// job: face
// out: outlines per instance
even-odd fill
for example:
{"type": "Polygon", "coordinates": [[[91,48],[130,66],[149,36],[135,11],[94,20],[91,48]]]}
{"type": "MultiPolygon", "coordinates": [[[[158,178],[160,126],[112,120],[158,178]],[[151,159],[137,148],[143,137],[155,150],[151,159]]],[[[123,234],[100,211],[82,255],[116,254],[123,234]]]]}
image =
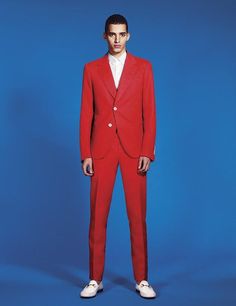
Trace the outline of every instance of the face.
{"type": "Polygon", "coordinates": [[[104,33],[104,39],[106,39],[108,44],[109,51],[112,55],[116,56],[120,56],[126,49],[126,43],[129,39],[130,35],[130,33],[126,32],[126,25],[124,24],[110,24],[109,27],[109,29],[107,33],[104,33]]]}

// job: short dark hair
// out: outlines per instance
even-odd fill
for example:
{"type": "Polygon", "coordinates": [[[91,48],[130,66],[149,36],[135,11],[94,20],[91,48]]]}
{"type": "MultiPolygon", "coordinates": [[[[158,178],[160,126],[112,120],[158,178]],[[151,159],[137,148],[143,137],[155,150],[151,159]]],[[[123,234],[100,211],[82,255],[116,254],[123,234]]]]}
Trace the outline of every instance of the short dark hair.
{"type": "Polygon", "coordinates": [[[109,16],[106,21],[105,24],[105,33],[107,33],[109,29],[109,25],[112,24],[125,24],[126,26],[126,30],[128,33],[128,23],[125,17],[119,14],[114,14],[110,16],[109,16]]]}

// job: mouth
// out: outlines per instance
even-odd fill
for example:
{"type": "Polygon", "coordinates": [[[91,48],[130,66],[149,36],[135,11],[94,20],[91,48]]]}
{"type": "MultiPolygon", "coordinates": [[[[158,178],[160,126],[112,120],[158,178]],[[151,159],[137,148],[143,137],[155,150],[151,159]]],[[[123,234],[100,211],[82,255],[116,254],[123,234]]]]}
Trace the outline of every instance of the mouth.
{"type": "Polygon", "coordinates": [[[114,45],[115,48],[120,48],[122,46],[120,45],[114,45]]]}

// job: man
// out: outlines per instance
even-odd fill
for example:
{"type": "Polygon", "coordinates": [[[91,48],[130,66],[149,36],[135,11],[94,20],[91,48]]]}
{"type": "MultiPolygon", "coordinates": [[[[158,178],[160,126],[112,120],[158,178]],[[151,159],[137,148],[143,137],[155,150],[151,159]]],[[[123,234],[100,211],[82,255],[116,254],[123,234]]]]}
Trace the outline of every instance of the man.
{"type": "Polygon", "coordinates": [[[104,268],[107,222],[117,170],[120,165],[125,194],[127,213],[129,221],[133,270],[136,283],[135,287],[140,296],[147,298],[155,298],[156,293],[147,280],[148,274],[146,219],[146,175],[151,163],[155,158],[156,112],[152,66],[149,61],[133,55],[127,51],[126,44],[130,37],[127,20],[121,15],[115,14],[106,19],[104,37],[108,44],[108,52],[100,58],[84,65],[80,120],[80,146],[83,174],[90,177],[90,216],[89,243],[90,281],[80,293],[80,297],[94,297],[98,292],[103,290],[102,280],[104,268]]]}

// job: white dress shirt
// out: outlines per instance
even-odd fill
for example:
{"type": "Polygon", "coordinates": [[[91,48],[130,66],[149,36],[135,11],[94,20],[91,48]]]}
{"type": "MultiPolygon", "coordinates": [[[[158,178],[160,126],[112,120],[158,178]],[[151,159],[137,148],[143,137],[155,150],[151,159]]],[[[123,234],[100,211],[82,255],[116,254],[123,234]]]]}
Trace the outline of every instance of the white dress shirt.
{"type": "Polygon", "coordinates": [[[116,88],[118,88],[119,83],[120,79],[123,69],[125,61],[127,54],[126,50],[122,55],[118,58],[114,56],[109,52],[108,53],[109,62],[112,72],[116,88]]]}

